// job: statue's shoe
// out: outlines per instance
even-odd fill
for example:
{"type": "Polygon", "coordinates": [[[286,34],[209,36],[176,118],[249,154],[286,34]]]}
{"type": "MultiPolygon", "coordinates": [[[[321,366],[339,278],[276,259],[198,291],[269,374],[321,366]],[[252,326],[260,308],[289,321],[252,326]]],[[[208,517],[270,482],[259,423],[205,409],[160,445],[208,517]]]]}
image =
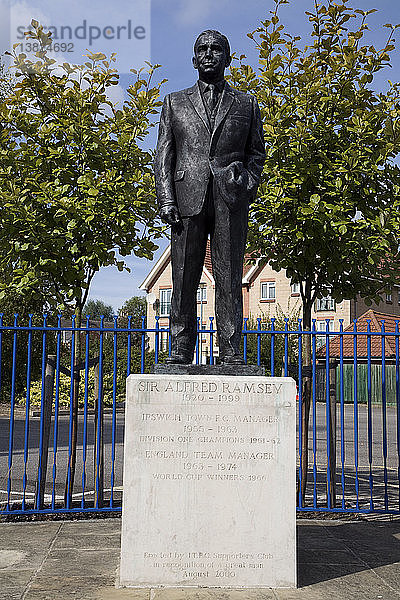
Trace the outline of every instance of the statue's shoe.
{"type": "Polygon", "coordinates": [[[222,364],[231,365],[244,365],[245,363],[244,359],[243,358],[240,354],[228,354],[221,357],[221,362],[222,364]]]}
{"type": "Polygon", "coordinates": [[[193,363],[192,362],[192,358],[190,356],[183,354],[176,353],[172,353],[171,356],[167,357],[165,360],[165,364],[180,364],[184,365],[193,363]]]}

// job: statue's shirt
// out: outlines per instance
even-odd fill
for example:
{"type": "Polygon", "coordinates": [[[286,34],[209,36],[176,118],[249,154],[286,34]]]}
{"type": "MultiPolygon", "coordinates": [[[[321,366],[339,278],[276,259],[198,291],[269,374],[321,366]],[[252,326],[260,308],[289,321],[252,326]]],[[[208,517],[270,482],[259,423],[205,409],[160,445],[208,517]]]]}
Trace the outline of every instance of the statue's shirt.
{"type": "Polygon", "coordinates": [[[214,84],[205,82],[201,80],[198,80],[198,83],[201,95],[207,114],[210,125],[213,131],[216,116],[218,111],[219,104],[225,84],[225,79],[223,79],[218,82],[214,84]]]}

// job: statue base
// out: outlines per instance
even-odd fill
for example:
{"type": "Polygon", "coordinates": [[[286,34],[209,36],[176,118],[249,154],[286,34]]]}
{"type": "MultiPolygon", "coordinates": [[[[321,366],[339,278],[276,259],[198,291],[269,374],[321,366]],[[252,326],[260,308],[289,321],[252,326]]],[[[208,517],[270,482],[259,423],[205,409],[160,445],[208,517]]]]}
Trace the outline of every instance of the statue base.
{"type": "MultiPolygon", "coordinates": [[[[242,597],[272,597],[267,588],[296,588],[296,385],[294,379],[262,377],[217,375],[211,366],[190,365],[185,369],[208,369],[212,374],[137,374],[128,376],[125,427],[124,482],[120,586],[138,588],[197,588],[262,589],[266,592],[242,593],[242,597]]],[[[215,597],[232,597],[229,593],[215,593],[215,597]]],[[[204,595],[214,595],[206,589],[204,595]]]]}
{"type": "Polygon", "coordinates": [[[211,376],[215,375],[238,376],[265,376],[265,367],[254,365],[206,365],[190,364],[186,365],[172,364],[162,364],[160,363],[153,366],[152,371],[153,374],[164,375],[206,375],[211,376]]]}

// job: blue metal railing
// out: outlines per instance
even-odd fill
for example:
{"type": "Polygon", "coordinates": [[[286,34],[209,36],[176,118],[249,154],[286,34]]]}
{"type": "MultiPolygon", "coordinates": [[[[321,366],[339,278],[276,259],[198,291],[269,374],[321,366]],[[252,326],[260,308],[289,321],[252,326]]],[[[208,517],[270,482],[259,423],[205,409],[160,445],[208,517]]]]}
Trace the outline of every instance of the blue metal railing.
{"type": "MultiPolygon", "coordinates": [[[[123,409],[126,375],[146,372],[172,352],[169,329],[161,326],[157,316],[154,328],[147,328],[145,316],[137,322],[131,317],[92,321],[87,317],[79,328],[75,322],[46,316],[39,321],[30,314],[25,324],[16,314],[9,322],[0,314],[0,515],[73,512],[104,512],[121,510],[124,415],[123,409]]],[[[325,331],[317,330],[315,319],[310,330],[304,330],[301,319],[295,326],[287,319],[264,322],[260,318],[244,320],[242,350],[245,363],[264,366],[267,375],[295,377],[298,390],[298,511],[400,513],[400,329],[398,321],[380,322],[380,329],[372,329],[370,320],[344,328],[342,320],[337,331],[327,319],[325,331]]],[[[208,329],[199,329],[194,361],[215,364],[218,360],[218,346],[214,320],[210,318],[208,329]]]]}

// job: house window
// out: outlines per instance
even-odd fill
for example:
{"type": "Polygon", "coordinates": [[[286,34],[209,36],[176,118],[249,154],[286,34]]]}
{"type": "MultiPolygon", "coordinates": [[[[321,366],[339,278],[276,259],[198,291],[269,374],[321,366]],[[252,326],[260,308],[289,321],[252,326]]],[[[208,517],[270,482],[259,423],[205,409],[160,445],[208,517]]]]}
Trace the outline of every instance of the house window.
{"type": "Polygon", "coordinates": [[[291,295],[300,295],[300,283],[295,283],[291,285],[291,295]]]}
{"type": "MultiPolygon", "coordinates": [[[[322,333],[326,333],[327,329],[327,324],[326,320],[322,320],[324,321],[317,321],[316,324],[316,329],[317,331],[322,333]]],[[[317,348],[318,348],[322,346],[326,343],[326,337],[321,335],[316,337],[316,344],[317,348]]],[[[334,327],[334,322],[331,318],[329,321],[329,331],[333,331],[334,327]]]]}
{"type": "Polygon", "coordinates": [[[318,299],[317,298],[316,305],[316,311],[335,311],[335,300],[328,295],[328,296],[318,299]]]}
{"type": "Polygon", "coordinates": [[[267,282],[262,282],[261,285],[261,300],[275,300],[276,296],[276,294],[275,281],[271,281],[267,282]]]}
{"type": "Polygon", "coordinates": [[[160,347],[161,351],[166,352],[168,351],[169,340],[168,335],[169,335],[168,332],[161,332],[160,337],[160,347]]]}
{"type": "MultiPolygon", "coordinates": [[[[204,343],[207,339],[207,336],[209,336],[209,334],[201,334],[201,338],[203,341],[204,343]]],[[[204,321],[201,325],[201,330],[207,330],[207,325],[204,321]]]]}
{"type": "Polygon", "coordinates": [[[170,288],[168,289],[164,289],[160,290],[160,315],[161,317],[165,317],[169,316],[170,312],[171,300],[172,289],[170,288]]]}
{"type": "Polygon", "coordinates": [[[206,302],[207,300],[207,288],[205,287],[199,287],[197,291],[197,302],[206,302]]]}
{"type": "MultiPolygon", "coordinates": [[[[316,330],[319,332],[324,332],[324,334],[327,330],[327,324],[326,320],[316,321],[316,330]]],[[[333,321],[331,318],[329,321],[329,331],[332,331],[333,329],[333,321]]]]}
{"type": "Polygon", "coordinates": [[[392,293],[386,293],[386,302],[388,303],[392,303],[392,293]]]}

